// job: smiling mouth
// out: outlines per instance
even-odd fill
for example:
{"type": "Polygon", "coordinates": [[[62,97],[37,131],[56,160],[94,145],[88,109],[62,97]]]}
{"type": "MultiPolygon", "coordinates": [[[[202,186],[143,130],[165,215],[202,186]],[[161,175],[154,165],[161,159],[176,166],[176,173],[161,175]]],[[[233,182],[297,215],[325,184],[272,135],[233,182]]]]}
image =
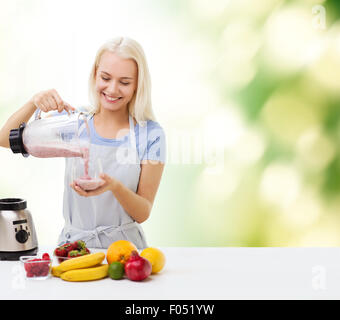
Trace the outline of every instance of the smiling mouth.
{"type": "Polygon", "coordinates": [[[103,94],[107,101],[111,102],[115,102],[121,99],[122,99],[122,97],[118,97],[116,98],[110,97],[104,93],[103,94]]]}

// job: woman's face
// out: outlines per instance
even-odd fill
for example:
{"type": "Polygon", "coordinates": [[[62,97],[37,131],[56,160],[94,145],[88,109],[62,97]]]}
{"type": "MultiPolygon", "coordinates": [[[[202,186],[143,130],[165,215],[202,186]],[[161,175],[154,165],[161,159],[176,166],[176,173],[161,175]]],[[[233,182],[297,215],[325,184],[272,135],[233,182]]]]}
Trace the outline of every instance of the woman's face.
{"type": "Polygon", "coordinates": [[[96,92],[99,98],[100,107],[108,110],[115,111],[125,108],[132,99],[137,87],[137,78],[138,74],[137,65],[134,60],[123,58],[114,53],[105,50],[101,58],[97,69],[96,78],[96,92]]]}

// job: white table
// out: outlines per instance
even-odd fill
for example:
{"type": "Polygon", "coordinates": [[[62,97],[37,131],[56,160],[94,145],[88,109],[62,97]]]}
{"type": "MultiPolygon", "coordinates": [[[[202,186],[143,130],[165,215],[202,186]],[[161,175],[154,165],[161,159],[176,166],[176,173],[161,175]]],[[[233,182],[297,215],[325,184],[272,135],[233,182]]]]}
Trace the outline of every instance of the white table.
{"type": "MultiPolygon", "coordinates": [[[[0,299],[91,299],[162,300],[175,299],[179,300],[244,299],[340,299],[340,248],[245,248],[223,247],[210,248],[206,247],[165,247],[160,249],[164,252],[167,260],[165,268],[158,275],[152,275],[142,282],[135,282],[125,279],[116,281],[109,278],[88,282],[68,282],[52,277],[44,281],[28,280],[24,278],[23,270],[19,261],[0,261],[0,299]]],[[[45,252],[52,253],[53,248],[41,248],[40,253],[45,252]]],[[[97,251],[107,252],[105,250],[92,250],[97,251]]]]}

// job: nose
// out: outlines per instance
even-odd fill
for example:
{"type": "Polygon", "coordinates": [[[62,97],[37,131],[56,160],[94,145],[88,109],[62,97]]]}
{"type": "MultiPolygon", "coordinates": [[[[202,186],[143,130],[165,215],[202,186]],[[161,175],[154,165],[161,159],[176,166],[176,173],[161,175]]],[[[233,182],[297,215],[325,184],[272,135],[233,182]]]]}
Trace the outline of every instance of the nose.
{"type": "Polygon", "coordinates": [[[119,88],[118,81],[111,81],[111,82],[108,87],[107,90],[107,94],[112,95],[110,96],[114,96],[118,94],[119,92],[119,88]]]}

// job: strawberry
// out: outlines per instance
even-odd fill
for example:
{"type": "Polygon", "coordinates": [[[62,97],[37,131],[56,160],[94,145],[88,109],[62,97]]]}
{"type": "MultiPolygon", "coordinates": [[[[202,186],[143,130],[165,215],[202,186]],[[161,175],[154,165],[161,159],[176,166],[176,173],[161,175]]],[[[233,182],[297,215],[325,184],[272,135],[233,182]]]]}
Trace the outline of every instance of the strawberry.
{"type": "Polygon", "coordinates": [[[80,256],[80,252],[77,250],[73,250],[67,253],[69,254],[66,256],[71,257],[75,257],[80,256]]]}
{"type": "Polygon", "coordinates": [[[66,249],[61,246],[59,247],[58,247],[54,250],[54,254],[59,257],[66,257],[68,252],[67,253],[66,249]]]}
{"type": "Polygon", "coordinates": [[[55,255],[61,257],[66,257],[68,253],[69,252],[73,250],[74,250],[74,244],[68,243],[66,243],[56,248],[54,252],[55,255]]]}
{"type": "Polygon", "coordinates": [[[29,261],[28,259],[24,265],[25,269],[27,273],[35,275],[33,274],[35,274],[38,267],[37,268],[37,263],[34,262],[39,261],[41,260],[39,259],[30,259],[29,261]]]}
{"type": "Polygon", "coordinates": [[[89,249],[86,247],[86,243],[82,240],[78,240],[71,243],[66,243],[61,246],[57,247],[54,252],[55,255],[59,257],[75,257],[82,256],[82,255],[90,253],[89,249]]]}
{"type": "MultiPolygon", "coordinates": [[[[37,259],[31,259],[27,261],[24,265],[27,277],[46,276],[48,275],[49,269],[50,260],[35,258],[37,259]]],[[[47,253],[43,255],[48,255],[47,253]]]]}
{"type": "Polygon", "coordinates": [[[77,246],[76,247],[75,249],[81,250],[86,249],[86,244],[83,240],[79,240],[73,243],[77,246]]]}
{"type": "Polygon", "coordinates": [[[66,243],[61,246],[61,247],[65,249],[67,253],[72,250],[74,249],[74,248],[73,244],[69,243],[66,243]]]}
{"type": "Polygon", "coordinates": [[[24,263],[24,268],[26,272],[30,272],[31,269],[30,264],[31,263],[24,263]]]}
{"type": "Polygon", "coordinates": [[[49,262],[45,263],[44,261],[44,263],[40,263],[40,267],[39,274],[41,276],[47,276],[49,271],[49,262]]]}
{"type": "Polygon", "coordinates": [[[64,261],[65,261],[65,257],[58,257],[58,262],[61,263],[64,261]]]}
{"type": "Polygon", "coordinates": [[[78,250],[78,241],[74,241],[76,242],[71,243],[72,247],[72,250],[78,250]]]}
{"type": "Polygon", "coordinates": [[[50,257],[48,253],[44,253],[42,256],[42,259],[45,260],[50,260],[50,257]]]}
{"type": "Polygon", "coordinates": [[[82,256],[83,254],[81,251],[77,250],[73,250],[68,253],[68,257],[73,257],[71,258],[82,256]]]}
{"type": "Polygon", "coordinates": [[[33,275],[35,276],[39,275],[40,271],[40,267],[38,263],[34,264],[32,264],[31,269],[32,270],[30,270],[33,275]]]}

